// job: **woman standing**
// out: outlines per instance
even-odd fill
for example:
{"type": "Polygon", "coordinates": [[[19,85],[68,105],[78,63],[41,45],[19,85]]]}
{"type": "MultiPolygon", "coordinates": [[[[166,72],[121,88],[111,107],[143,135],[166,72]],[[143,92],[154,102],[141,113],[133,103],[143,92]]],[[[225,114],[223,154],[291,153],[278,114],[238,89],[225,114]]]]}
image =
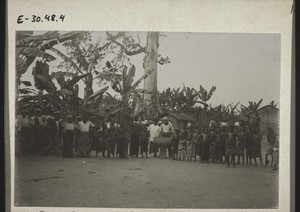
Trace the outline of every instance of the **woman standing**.
{"type": "MultiPolygon", "coordinates": [[[[79,132],[77,138],[77,152],[79,157],[89,157],[90,155],[90,139],[89,135],[90,127],[92,127],[96,126],[89,121],[88,120],[86,116],[85,115],[82,119],[82,121],[79,121],[76,127],[76,128],[78,131],[79,132]]],[[[78,120],[80,120],[79,118],[78,120]]]]}
{"type": "Polygon", "coordinates": [[[261,149],[261,145],[262,135],[258,132],[260,131],[258,127],[254,127],[253,133],[252,136],[252,143],[253,141],[251,148],[251,157],[250,161],[252,161],[253,158],[255,162],[255,165],[257,165],[256,157],[257,159],[257,156],[260,160],[260,164],[262,165],[262,160],[261,149]]]}
{"type": "Polygon", "coordinates": [[[133,123],[131,127],[131,132],[132,132],[131,136],[130,149],[130,156],[133,157],[138,157],[139,151],[139,146],[140,140],[139,142],[140,130],[140,125],[138,123],[138,117],[135,117],[135,121],[133,123]]]}
{"type": "Polygon", "coordinates": [[[236,140],[236,134],[234,132],[234,127],[230,127],[227,140],[226,143],[226,155],[228,162],[227,160],[228,164],[227,167],[230,167],[231,162],[232,163],[234,168],[235,166],[235,157],[237,153],[236,140]]]}
{"type": "Polygon", "coordinates": [[[65,121],[62,125],[63,127],[62,138],[63,136],[63,148],[62,153],[63,157],[68,158],[72,158],[73,156],[73,147],[74,135],[75,123],[73,122],[73,118],[71,115],[67,115],[69,116],[66,116],[66,123],[65,121]]]}
{"type": "Polygon", "coordinates": [[[192,161],[192,157],[194,156],[194,141],[193,143],[194,138],[194,134],[191,128],[191,124],[189,122],[187,125],[187,141],[186,139],[187,143],[187,159],[188,161],[192,161]]]}

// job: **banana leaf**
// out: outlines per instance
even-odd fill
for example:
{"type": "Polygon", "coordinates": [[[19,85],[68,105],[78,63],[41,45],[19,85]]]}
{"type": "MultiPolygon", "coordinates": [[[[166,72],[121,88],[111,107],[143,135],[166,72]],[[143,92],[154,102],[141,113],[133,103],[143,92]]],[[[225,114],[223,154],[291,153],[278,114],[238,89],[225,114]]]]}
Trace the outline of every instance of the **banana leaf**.
{"type": "Polygon", "coordinates": [[[88,104],[87,103],[92,101],[99,97],[99,96],[103,97],[103,94],[108,90],[108,86],[98,91],[90,96],[84,100],[84,104],[88,104]]]}
{"type": "Polygon", "coordinates": [[[53,56],[43,51],[33,47],[17,47],[16,50],[16,54],[19,55],[24,55],[30,57],[30,56],[37,57],[41,57],[49,60],[50,61],[56,60],[57,59],[53,56]]]}
{"type": "Polygon", "coordinates": [[[31,86],[32,85],[30,81],[20,81],[20,83],[24,84],[26,86],[31,86]]]}
{"type": "Polygon", "coordinates": [[[67,81],[66,82],[65,88],[71,89],[78,81],[88,76],[90,74],[84,74],[80,76],[74,76],[71,80],[67,81]]]}
{"type": "Polygon", "coordinates": [[[66,89],[62,89],[55,92],[59,95],[68,96],[73,96],[73,94],[74,94],[72,90],[66,89]]]}

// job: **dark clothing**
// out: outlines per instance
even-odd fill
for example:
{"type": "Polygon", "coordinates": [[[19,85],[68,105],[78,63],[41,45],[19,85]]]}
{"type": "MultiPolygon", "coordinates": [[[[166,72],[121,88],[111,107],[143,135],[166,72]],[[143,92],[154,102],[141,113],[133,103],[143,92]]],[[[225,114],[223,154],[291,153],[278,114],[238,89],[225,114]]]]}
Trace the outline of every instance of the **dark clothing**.
{"type": "Polygon", "coordinates": [[[209,150],[210,144],[209,135],[207,134],[203,134],[203,138],[202,149],[202,160],[205,161],[209,161],[209,150]]]}
{"type": "Polygon", "coordinates": [[[70,130],[67,130],[63,135],[63,157],[69,158],[73,157],[73,144],[74,136],[74,132],[70,130]]]}
{"type": "Polygon", "coordinates": [[[175,135],[172,141],[172,145],[173,149],[172,147],[173,154],[178,154],[178,147],[179,143],[180,135],[175,135]]]}
{"type": "Polygon", "coordinates": [[[251,158],[261,157],[261,142],[262,136],[259,134],[253,134],[253,142],[251,148],[251,158]]]}
{"type": "Polygon", "coordinates": [[[140,140],[139,142],[140,131],[140,127],[137,123],[133,123],[132,126],[132,130],[131,128],[132,132],[131,139],[130,150],[130,154],[131,156],[135,156],[138,157],[139,151],[139,144],[140,140]]]}
{"type": "Polygon", "coordinates": [[[226,156],[232,155],[236,155],[237,154],[236,139],[236,134],[234,133],[229,133],[228,136],[226,144],[226,156]]]}

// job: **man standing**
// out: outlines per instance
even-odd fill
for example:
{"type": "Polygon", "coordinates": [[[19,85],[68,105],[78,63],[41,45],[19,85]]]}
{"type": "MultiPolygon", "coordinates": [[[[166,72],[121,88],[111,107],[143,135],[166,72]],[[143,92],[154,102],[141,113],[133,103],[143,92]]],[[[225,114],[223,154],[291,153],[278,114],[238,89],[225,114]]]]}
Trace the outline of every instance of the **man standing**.
{"type": "Polygon", "coordinates": [[[157,148],[153,142],[155,137],[159,137],[160,131],[160,126],[158,124],[158,120],[156,117],[153,121],[154,123],[150,125],[149,124],[148,131],[150,135],[149,139],[150,143],[150,154],[153,153],[154,153],[154,157],[157,157],[157,148]]]}
{"type": "MultiPolygon", "coordinates": [[[[160,127],[161,128],[160,131],[160,135],[164,137],[172,137],[174,133],[174,129],[172,125],[169,121],[167,117],[164,117],[163,120],[163,122],[160,127]]],[[[168,150],[169,157],[171,157],[172,153],[172,147],[170,146],[169,145],[168,150]]]]}

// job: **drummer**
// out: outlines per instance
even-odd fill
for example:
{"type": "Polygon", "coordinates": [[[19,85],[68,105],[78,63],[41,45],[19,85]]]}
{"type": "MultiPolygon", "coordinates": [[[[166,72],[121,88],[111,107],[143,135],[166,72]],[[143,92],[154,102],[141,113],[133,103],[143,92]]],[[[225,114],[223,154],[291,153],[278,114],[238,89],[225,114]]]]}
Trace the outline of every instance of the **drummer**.
{"type": "MultiPolygon", "coordinates": [[[[160,135],[164,137],[173,137],[174,131],[174,127],[172,125],[169,121],[167,117],[164,117],[162,120],[163,122],[160,127],[161,128],[160,131],[160,135]]],[[[170,146],[168,148],[168,152],[170,158],[172,155],[172,147],[170,146]]]]}

